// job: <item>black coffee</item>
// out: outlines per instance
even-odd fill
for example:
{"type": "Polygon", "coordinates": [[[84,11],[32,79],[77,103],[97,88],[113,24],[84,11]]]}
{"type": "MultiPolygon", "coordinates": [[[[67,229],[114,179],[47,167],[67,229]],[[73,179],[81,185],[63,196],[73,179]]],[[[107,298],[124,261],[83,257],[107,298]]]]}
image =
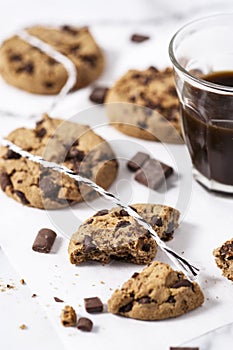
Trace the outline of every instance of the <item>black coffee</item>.
{"type": "MultiPolygon", "coordinates": [[[[233,94],[223,95],[212,92],[208,92],[197,88],[185,83],[183,90],[183,94],[185,97],[185,101],[189,101],[189,106],[185,105],[181,105],[181,112],[186,143],[189,149],[194,167],[202,174],[209,179],[211,179],[223,184],[229,185],[233,185],[233,94]]],[[[233,71],[223,71],[221,72],[215,72],[201,77],[201,79],[220,85],[233,87],[233,71]]]]}

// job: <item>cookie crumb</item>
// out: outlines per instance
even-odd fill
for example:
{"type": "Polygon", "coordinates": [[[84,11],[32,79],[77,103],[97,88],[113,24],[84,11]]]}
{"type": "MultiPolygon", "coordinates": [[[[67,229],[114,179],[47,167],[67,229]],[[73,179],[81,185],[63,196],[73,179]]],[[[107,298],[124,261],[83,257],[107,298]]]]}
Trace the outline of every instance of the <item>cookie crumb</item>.
{"type": "Polygon", "coordinates": [[[24,279],[20,279],[20,284],[25,285],[26,283],[24,279]]]}
{"type": "Polygon", "coordinates": [[[76,313],[74,309],[70,306],[66,305],[62,311],[61,316],[61,322],[63,326],[67,327],[71,327],[76,325],[77,319],[76,313]]]}
{"type": "Polygon", "coordinates": [[[33,293],[31,297],[33,298],[37,297],[37,294],[33,293]]]}
{"type": "Polygon", "coordinates": [[[27,328],[28,327],[24,324],[23,324],[18,327],[22,330],[23,330],[27,328]]]}
{"type": "Polygon", "coordinates": [[[57,297],[54,297],[55,302],[63,302],[65,301],[57,297]]]}

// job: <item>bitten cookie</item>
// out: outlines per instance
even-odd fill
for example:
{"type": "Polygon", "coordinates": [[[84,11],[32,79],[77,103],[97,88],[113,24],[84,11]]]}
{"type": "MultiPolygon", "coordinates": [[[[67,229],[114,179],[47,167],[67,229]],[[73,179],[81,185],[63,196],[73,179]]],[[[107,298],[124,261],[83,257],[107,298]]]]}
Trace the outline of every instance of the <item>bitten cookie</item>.
{"type": "Polygon", "coordinates": [[[223,276],[227,277],[228,279],[233,281],[233,237],[232,239],[227,241],[220,247],[214,250],[213,255],[215,256],[215,260],[217,265],[222,271],[223,276]]]}
{"type": "Polygon", "coordinates": [[[198,284],[187,280],[182,272],[174,271],[169,265],[156,261],[149,266],[143,269],[142,273],[134,273],[132,277],[126,282],[123,285],[121,289],[115,291],[108,302],[108,311],[114,314],[141,320],[159,320],[179,316],[200,306],[204,301],[204,296],[198,284]]]}
{"type": "MultiPolygon", "coordinates": [[[[104,263],[109,263],[111,258],[139,264],[145,264],[151,262],[155,257],[157,250],[157,245],[155,241],[146,230],[135,221],[125,210],[118,208],[114,208],[110,210],[101,210],[87,220],[81,225],[76,233],[72,236],[68,249],[71,263],[76,264],[90,260],[95,260],[104,263]]],[[[161,239],[165,240],[169,240],[173,238],[173,233],[178,224],[179,214],[178,210],[166,206],[151,204],[138,204],[131,206],[135,211],[150,223],[157,232],[161,239]]]]}
{"type": "Polygon", "coordinates": [[[105,100],[106,104],[107,112],[111,125],[120,131],[128,135],[144,139],[166,142],[177,143],[182,143],[179,108],[179,103],[174,83],[173,72],[171,68],[167,68],[162,71],[157,70],[154,66],[142,71],[138,70],[130,70],[121,78],[114,85],[108,92],[105,100]]]}
{"type": "MultiPolygon", "coordinates": [[[[64,66],[35,47],[32,46],[15,35],[4,42],[0,49],[0,72],[5,81],[14,86],[32,93],[49,95],[58,93],[66,82],[68,77],[67,72],[64,66]]],[[[61,53],[69,58],[74,64],[77,70],[77,80],[73,89],[75,90],[88,85],[100,76],[104,67],[104,59],[103,54],[89,31],[86,27],[80,28],[65,26],[58,28],[52,28],[40,26],[35,26],[26,30],[31,34],[48,44],[61,53]]]]}
{"type": "MultiPolygon", "coordinates": [[[[76,173],[87,177],[106,189],[110,186],[116,177],[118,165],[111,147],[105,142],[103,138],[96,134],[87,126],[83,125],[51,118],[45,115],[41,121],[37,123],[35,129],[19,128],[9,134],[7,138],[14,143],[24,149],[36,155],[43,156],[46,160],[64,164],[76,173]]],[[[80,185],[72,179],[55,171],[43,167],[18,155],[5,147],[0,147],[0,185],[2,189],[6,194],[24,205],[40,208],[52,209],[64,207],[81,201],[92,192],[90,188],[84,185],[80,185]]]]}

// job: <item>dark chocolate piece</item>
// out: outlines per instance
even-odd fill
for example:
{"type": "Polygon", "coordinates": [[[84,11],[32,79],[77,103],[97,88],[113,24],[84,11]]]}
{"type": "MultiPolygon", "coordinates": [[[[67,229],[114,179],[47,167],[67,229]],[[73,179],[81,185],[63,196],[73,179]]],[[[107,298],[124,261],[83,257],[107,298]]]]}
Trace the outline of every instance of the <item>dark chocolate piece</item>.
{"type": "Polygon", "coordinates": [[[9,176],[6,172],[2,172],[0,175],[0,185],[2,190],[5,191],[7,187],[7,186],[11,186],[12,184],[9,176]]]}
{"type": "Polygon", "coordinates": [[[99,104],[103,104],[105,100],[106,95],[109,89],[106,87],[96,86],[92,91],[89,97],[90,100],[94,103],[99,104]]]}
{"type": "Polygon", "coordinates": [[[143,164],[142,168],[137,171],[135,176],[135,180],[144,185],[150,188],[155,190],[156,189],[163,183],[164,179],[171,175],[173,171],[173,169],[169,166],[157,160],[153,159],[149,159],[143,164]]]}
{"type": "Polygon", "coordinates": [[[19,198],[22,204],[26,205],[30,203],[29,202],[26,197],[24,193],[18,190],[14,190],[14,192],[19,198]]]}
{"type": "Polygon", "coordinates": [[[134,172],[141,168],[144,163],[149,159],[149,155],[145,153],[141,152],[137,152],[135,156],[129,161],[128,161],[127,165],[128,169],[134,172]]]}
{"type": "Polygon", "coordinates": [[[123,306],[119,309],[119,312],[122,313],[128,312],[132,309],[133,305],[133,302],[131,302],[123,306]]]}
{"type": "Polygon", "coordinates": [[[93,216],[95,217],[96,216],[100,216],[107,215],[108,214],[108,210],[106,209],[104,209],[99,211],[93,216]]]}
{"type": "Polygon", "coordinates": [[[191,282],[189,280],[185,279],[181,280],[177,282],[172,286],[170,287],[173,288],[187,287],[191,287],[193,286],[191,282]]]}
{"type": "Polygon", "coordinates": [[[22,66],[17,69],[17,73],[25,72],[29,74],[32,74],[34,71],[34,67],[33,63],[29,63],[31,62],[28,63],[22,66]]]}
{"type": "Polygon", "coordinates": [[[32,249],[37,252],[44,253],[49,253],[51,250],[53,244],[57,235],[55,232],[50,229],[44,228],[43,227],[38,233],[33,244],[32,249]]]}
{"type": "Polygon", "coordinates": [[[134,272],[132,276],[131,277],[131,278],[135,278],[140,274],[138,272],[134,272]]]}
{"type": "Polygon", "coordinates": [[[65,302],[63,300],[57,297],[54,297],[55,302],[65,302]]]}
{"type": "Polygon", "coordinates": [[[5,154],[4,159],[20,159],[21,157],[21,155],[9,149],[8,148],[6,155],[5,154]]]}
{"type": "Polygon", "coordinates": [[[220,255],[222,258],[230,260],[233,259],[233,244],[231,243],[225,243],[227,244],[223,244],[223,245],[220,249],[220,255]]]}
{"type": "Polygon", "coordinates": [[[92,242],[92,238],[90,236],[86,235],[84,238],[84,249],[85,253],[87,253],[91,252],[91,251],[96,249],[96,245],[92,242]]]}
{"type": "Polygon", "coordinates": [[[150,297],[144,296],[146,297],[143,297],[139,299],[138,298],[138,303],[142,304],[146,304],[151,302],[151,301],[150,297]]]}
{"type": "Polygon", "coordinates": [[[159,216],[156,215],[152,216],[151,220],[151,224],[153,225],[157,225],[158,227],[162,227],[163,225],[163,224],[162,220],[159,216]]]}
{"type": "Polygon", "coordinates": [[[45,128],[41,128],[41,129],[35,131],[36,135],[36,137],[41,138],[42,138],[46,135],[47,131],[45,128]]]}
{"type": "Polygon", "coordinates": [[[92,297],[90,298],[85,298],[84,300],[85,304],[85,308],[88,313],[98,313],[103,311],[103,304],[101,300],[97,297],[92,297]]]}
{"type": "Polygon", "coordinates": [[[18,62],[22,60],[22,55],[20,54],[11,54],[9,57],[9,59],[11,62],[15,61],[13,62],[18,62]]]}
{"type": "Polygon", "coordinates": [[[116,230],[118,230],[120,228],[126,227],[132,224],[128,221],[125,221],[121,220],[123,221],[119,221],[116,226],[115,229],[116,230]]]}
{"type": "Polygon", "coordinates": [[[129,216],[128,212],[126,210],[122,209],[121,209],[119,213],[120,213],[120,216],[129,216]]]}
{"type": "Polygon", "coordinates": [[[132,42],[139,43],[143,42],[150,39],[150,37],[145,35],[137,34],[133,34],[130,39],[131,39],[132,42]]]}
{"type": "Polygon", "coordinates": [[[82,317],[78,320],[77,324],[77,328],[83,331],[89,332],[91,331],[93,326],[93,322],[89,319],[84,317],[82,317]]]}

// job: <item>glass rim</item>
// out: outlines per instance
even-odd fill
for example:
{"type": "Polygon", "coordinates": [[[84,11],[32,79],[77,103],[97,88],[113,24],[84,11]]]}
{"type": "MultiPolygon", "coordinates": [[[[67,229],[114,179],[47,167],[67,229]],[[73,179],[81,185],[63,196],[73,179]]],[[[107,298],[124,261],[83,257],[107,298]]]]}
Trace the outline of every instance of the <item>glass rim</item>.
{"type": "MultiPolygon", "coordinates": [[[[199,23],[203,22],[220,18],[232,18],[232,24],[233,22],[233,12],[229,13],[225,13],[214,15],[206,16],[189,22],[184,25],[179,29],[178,29],[172,37],[169,44],[169,50],[168,48],[170,59],[174,67],[184,74],[187,79],[199,85],[204,86],[208,88],[217,93],[224,92],[233,93],[233,87],[218,84],[196,77],[193,75],[183,67],[182,66],[178,61],[175,56],[174,50],[174,46],[177,39],[184,32],[193,26],[199,23]]],[[[233,68],[232,66],[232,70],[233,72],[233,68]]]]}

